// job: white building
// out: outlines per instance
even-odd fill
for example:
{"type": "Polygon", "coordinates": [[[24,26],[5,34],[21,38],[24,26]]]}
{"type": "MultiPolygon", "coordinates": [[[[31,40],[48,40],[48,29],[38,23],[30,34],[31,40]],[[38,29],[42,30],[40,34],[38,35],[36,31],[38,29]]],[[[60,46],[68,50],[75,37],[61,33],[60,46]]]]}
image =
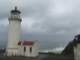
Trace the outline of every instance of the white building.
{"type": "Polygon", "coordinates": [[[19,44],[18,55],[30,57],[36,57],[40,54],[37,53],[39,52],[38,43],[37,41],[19,41],[18,46],[19,44]]]}
{"type": "Polygon", "coordinates": [[[74,44],[75,42],[75,44],[73,48],[74,48],[74,60],[80,60],[80,35],[76,35],[78,36],[75,36],[74,44]]]}
{"type": "Polygon", "coordinates": [[[21,41],[20,43],[20,39],[21,35],[20,37],[21,33],[20,35],[21,31],[21,22],[22,20],[20,16],[21,13],[17,8],[16,6],[15,9],[11,11],[9,19],[9,28],[8,37],[8,41],[6,51],[7,56],[28,56],[26,57],[30,56],[28,57],[34,57],[38,56],[38,46],[37,42],[29,41],[21,41]],[[19,43],[21,44],[18,44],[19,43]]]}
{"type": "Polygon", "coordinates": [[[80,60],[80,44],[77,44],[77,46],[74,46],[74,60],[80,60]]]}

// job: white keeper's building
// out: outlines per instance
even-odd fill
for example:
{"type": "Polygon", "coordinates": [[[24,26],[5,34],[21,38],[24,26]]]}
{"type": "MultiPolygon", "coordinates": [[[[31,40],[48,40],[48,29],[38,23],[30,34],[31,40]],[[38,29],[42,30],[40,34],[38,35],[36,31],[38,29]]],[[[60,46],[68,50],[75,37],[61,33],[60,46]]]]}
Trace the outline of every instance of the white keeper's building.
{"type": "Polygon", "coordinates": [[[76,35],[78,36],[75,36],[74,44],[75,42],[75,44],[73,48],[75,49],[73,49],[74,53],[74,60],[80,60],[80,35],[76,35]]]}
{"type": "Polygon", "coordinates": [[[8,20],[9,20],[9,25],[8,30],[9,28],[8,35],[8,39],[6,51],[6,55],[9,56],[19,56],[32,57],[37,57],[39,54],[39,45],[38,41],[26,41],[22,40],[22,42],[20,39],[21,35],[20,37],[21,33],[21,24],[22,20],[20,16],[21,13],[17,8],[16,6],[14,10],[11,10],[10,16],[8,20]]]}

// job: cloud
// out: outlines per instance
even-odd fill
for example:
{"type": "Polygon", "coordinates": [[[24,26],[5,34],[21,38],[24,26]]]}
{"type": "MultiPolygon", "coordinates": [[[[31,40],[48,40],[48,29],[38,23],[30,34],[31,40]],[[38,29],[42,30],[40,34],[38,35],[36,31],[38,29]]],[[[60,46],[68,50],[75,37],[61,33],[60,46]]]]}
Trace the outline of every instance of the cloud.
{"type": "Polygon", "coordinates": [[[78,0],[74,1],[76,0],[13,0],[15,1],[9,0],[1,0],[0,3],[0,34],[3,30],[4,33],[6,29],[7,31],[8,20],[9,14],[11,9],[15,8],[13,7],[17,5],[19,8],[17,9],[21,10],[22,14],[21,13],[22,21],[22,39],[27,39],[36,40],[36,39],[40,41],[42,46],[45,45],[43,46],[48,46],[45,48],[50,47],[54,46],[52,45],[59,46],[61,43],[63,47],[65,45],[69,42],[69,41],[73,39],[74,35],[78,34],[79,32],[80,34],[80,22],[79,24],[80,20],[80,1],[78,0]],[[49,44],[47,45],[46,43],[48,42],[49,44]]]}

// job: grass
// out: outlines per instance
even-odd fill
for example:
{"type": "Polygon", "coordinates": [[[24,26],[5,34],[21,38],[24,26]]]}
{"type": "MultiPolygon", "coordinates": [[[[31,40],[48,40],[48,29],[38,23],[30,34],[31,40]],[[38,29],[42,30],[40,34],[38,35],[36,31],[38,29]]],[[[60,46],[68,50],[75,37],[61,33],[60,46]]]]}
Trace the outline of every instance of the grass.
{"type": "MultiPolygon", "coordinates": [[[[46,53],[48,54],[42,54],[47,56],[45,57],[40,57],[40,56],[36,58],[32,58],[24,57],[10,57],[4,56],[0,56],[0,60],[75,60],[72,58],[75,58],[71,55],[64,55],[51,53],[46,53]]],[[[42,55],[41,54],[41,56],[42,56],[42,55]]]]}
{"type": "Polygon", "coordinates": [[[42,60],[74,60],[74,56],[70,55],[68,55],[56,54],[52,53],[54,54],[50,53],[49,53],[47,57],[42,60]]]}

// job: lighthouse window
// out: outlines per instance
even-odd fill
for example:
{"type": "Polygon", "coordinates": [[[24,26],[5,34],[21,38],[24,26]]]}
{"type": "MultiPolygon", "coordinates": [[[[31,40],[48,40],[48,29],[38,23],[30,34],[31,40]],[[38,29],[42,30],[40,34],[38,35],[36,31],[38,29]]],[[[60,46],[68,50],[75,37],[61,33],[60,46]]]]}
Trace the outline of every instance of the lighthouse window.
{"type": "Polygon", "coordinates": [[[26,47],[24,47],[24,52],[26,52],[26,47]]]}
{"type": "Polygon", "coordinates": [[[30,47],[30,53],[32,53],[32,47],[30,47]]]}

